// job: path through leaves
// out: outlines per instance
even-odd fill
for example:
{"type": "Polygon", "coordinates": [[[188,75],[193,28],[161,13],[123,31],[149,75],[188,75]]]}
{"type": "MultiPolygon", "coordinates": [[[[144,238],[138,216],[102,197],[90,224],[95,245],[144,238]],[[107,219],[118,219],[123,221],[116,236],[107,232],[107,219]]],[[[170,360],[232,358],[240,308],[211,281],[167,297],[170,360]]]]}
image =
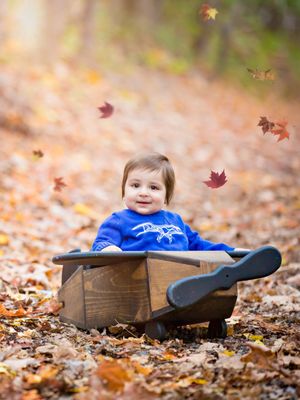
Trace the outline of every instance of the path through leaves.
{"type": "Polygon", "coordinates": [[[176,77],[157,72],[135,69],[120,76],[112,73],[97,73],[97,79],[90,80],[91,70],[72,71],[65,64],[58,64],[52,72],[32,67],[28,70],[1,69],[0,80],[1,101],[0,194],[0,259],[1,263],[0,354],[1,398],[26,400],[75,398],[80,399],[183,399],[240,399],[261,398],[296,399],[299,395],[300,368],[299,301],[299,239],[300,235],[299,170],[299,114],[295,105],[272,96],[256,99],[223,83],[206,81],[202,76],[193,74],[176,77]],[[109,213],[122,208],[120,181],[124,163],[137,151],[155,150],[167,154],[173,162],[177,177],[176,194],[171,207],[207,239],[223,241],[238,247],[254,248],[266,244],[276,245],[283,253],[283,266],[269,278],[239,284],[239,300],[229,323],[229,336],[225,339],[207,340],[205,325],[173,329],[164,343],[153,341],[120,324],[100,332],[96,330],[86,332],[59,322],[57,315],[60,306],[54,298],[60,283],[61,268],[51,263],[52,256],[76,248],[89,249],[99,224],[109,213]],[[273,135],[262,135],[257,122],[262,114],[272,121],[289,121],[289,140],[274,141],[273,135]],[[228,182],[215,191],[203,184],[212,171],[224,171],[228,182]],[[114,112],[108,118],[99,118],[99,104],[112,104],[114,112]]]}

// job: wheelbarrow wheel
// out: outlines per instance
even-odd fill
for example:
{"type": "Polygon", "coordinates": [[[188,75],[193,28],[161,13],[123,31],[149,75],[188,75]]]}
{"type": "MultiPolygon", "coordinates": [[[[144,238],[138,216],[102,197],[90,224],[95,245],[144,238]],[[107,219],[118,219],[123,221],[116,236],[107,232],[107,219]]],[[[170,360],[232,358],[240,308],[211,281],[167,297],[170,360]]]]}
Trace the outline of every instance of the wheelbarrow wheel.
{"type": "Polygon", "coordinates": [[[152,321],[145,324],[145,331],[146,335],[152,339],[156,339],[161,341],[165,339],[167,332],[167,330],[164,324],[160,321],[152,321]]]}
{"type": "Polygon", "coordinates": [[[223,319],[217,319],[209,322],[208,331],[208,335],[207,333],[208,338],[225,338],[227,335],[227,325],[225,320],[223,319]]]}

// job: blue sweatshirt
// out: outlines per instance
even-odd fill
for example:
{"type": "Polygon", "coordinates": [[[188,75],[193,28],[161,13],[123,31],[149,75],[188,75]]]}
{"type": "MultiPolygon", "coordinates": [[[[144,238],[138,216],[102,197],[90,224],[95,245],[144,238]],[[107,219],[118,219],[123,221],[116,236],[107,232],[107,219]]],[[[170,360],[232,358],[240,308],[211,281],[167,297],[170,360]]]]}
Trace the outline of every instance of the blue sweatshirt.
{"type": "Polygon", "coordinates": [[[182,219],[178,214],[163,210],[150,215],[143,215],[129,209],[125,209],[114,213],[103,222],[98,231],[97,236],[92,246],[92,251],[100,251],[108,246],[114,245],[120,248],[124,251],[177,251],[200,250],[221,250],[230,251],[235,249],[223,243],[215,243],[202,239],[196,231],[192,231],[190,227],[184,223],[182,219]]]}

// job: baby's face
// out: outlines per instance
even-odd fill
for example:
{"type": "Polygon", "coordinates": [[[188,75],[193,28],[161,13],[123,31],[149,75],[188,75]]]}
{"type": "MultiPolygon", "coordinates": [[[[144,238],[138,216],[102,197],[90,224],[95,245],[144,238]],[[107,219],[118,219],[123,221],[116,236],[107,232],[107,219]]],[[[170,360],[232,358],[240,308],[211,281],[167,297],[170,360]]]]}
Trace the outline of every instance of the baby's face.
{"type": "Polygon", "coordinates": [[[162,209],[166,198],[166,190],[161,171],[151,171],[143,169],[135,169],[130,172],[125,185],[124,198],[125,203],[128,208],[138,213],[146,215],[154,213],[162,209]]]}

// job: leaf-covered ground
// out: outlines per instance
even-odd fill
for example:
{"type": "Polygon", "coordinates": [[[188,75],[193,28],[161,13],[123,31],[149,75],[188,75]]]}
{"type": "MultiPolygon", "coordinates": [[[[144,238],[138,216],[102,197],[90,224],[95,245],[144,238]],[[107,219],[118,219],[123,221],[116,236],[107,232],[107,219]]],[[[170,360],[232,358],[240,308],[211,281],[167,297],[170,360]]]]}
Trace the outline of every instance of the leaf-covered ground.
{"type": "Polygon", "coordinates": [[[232,88],[221,82],[206,80],[198,73],[177,77],[158,72],[127,68],[122,75],[84,70],[73,71],[67,65],[59,64],[52,72],[34,68],[27,70],[1,67],[0,76],[0,174],[0,260],[1,264],[0,299],[0,373],[1,385],[0,398],[29,400],[48,399],[184,399],[296,399],[300,396],[299,269],[300,206],[299,195],[299,132],[300,116],[296,104],[278,99],[274,82],[252,81],[256,85],[269,85],[269,94],[259,99],[251,97],[244,90],[232,88]],[[120,325],[105,330],[85,332],[60,322],[57,315],[59,306],[54,298],[60,284],[61,267],[51,263],[53,255],[78,247],[88,251],[100,222],[114,210],[121,209],[120,182],[124,164],[135,152],[153,150],[167,154],[173,162],[177,177],[176,195],[171,207],[207,239],[223,241],[238,247],[255,248],[265,244],[277,245],[283,256],[283,266],[269,278],[239,284],[239,296],[233,316],[228,320],[228,337],[224,339],[206,339],[207,325],[177,328],[170,332],[166,341],[159,343],[137,333],[133,328],[120,325]],[[269,132],[264,134],[258,124],[262,116],[272,121],[288,121],[287,129],[291,137],[278,142],[277,137],[269,132]],[[218,189],[211,189],[203,183],[213,171],[226,172],[227,183],[218,189]],[[114,105],[114,114],[109,118],[101,120],[98,108],[106,102],[114,105]]]}

